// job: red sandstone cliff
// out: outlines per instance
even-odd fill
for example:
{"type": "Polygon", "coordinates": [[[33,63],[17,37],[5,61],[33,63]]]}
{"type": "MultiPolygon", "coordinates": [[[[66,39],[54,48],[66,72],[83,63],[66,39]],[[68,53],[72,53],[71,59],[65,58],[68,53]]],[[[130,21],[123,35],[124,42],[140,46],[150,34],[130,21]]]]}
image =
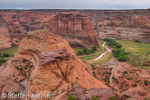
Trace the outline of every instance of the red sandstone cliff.
{"type": "Polygon", "coordinates": [[[80,60],[76,57],[75,52],[69,45],[67,41],[62,38],[62,37],[55,34],[50,33],[46,32],[37,32],[32,36],[22,40],[20,44],[17,52],[14,58],[10,59],[7,63],[3,64],[0,68],[0,95],[3,93],[21,93],[28,93],[26,94],[35,93],[49,93],[53,92],[50,90],[55,89],[54,95],[55,94],[56,95],[60,94],[64,91],[70,89],[71,89],[71,83],[77,83],[81,85],[82,87],[86,87],[87,89],[94,88],[108,88],[108,87],[100,82],[87,72],[84,68],[85,65],[84,62],[80,62],[80,60]]]}
{"type": "Polygon", "coordinates": [[[6,13],[2,12],[1,14],[0,12],[0,46],[1,50],[3,48],[7,48],[13,46],[19,45],[19,41],[22,40],[22,39],[24,35],[22,34],[24,34],[22,29],[18,21],[15,19],[10,18],[6,13]]]}
{"type": "Polygon", "coordinates": [[[58,14],[59,15],[53,17],[49,22],[49,31],[53,33],[58,34],[62,36],[68,41],[71,46],[76,47],[88,47],[88,48],[93,46],[97,46],[95,47],[99,48],[98,40],[95,34],[94,29],[92,24],[91,19],[84,15],[76,14],[63,14],[62,13],[58,14]]]}

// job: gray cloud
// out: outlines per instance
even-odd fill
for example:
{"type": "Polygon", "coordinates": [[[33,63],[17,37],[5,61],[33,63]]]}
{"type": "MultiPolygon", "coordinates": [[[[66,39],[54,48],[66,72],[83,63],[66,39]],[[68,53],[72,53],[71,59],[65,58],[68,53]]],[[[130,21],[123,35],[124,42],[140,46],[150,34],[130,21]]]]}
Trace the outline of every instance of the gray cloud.
{"type": "Polygon", "coordinates": [[[150,0],[0,0],[0,9],[148,9],[150,6],[150,0]]]}

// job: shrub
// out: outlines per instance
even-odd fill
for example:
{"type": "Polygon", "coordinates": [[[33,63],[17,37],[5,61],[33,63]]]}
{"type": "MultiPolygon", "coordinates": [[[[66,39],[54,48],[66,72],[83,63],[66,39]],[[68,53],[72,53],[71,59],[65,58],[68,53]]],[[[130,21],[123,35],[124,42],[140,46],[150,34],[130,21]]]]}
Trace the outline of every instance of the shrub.
{"type": "Polygon", "coordinates": [[[64,78],[65,76],[65,74],[62,70],[61,73],[64,78]]]}
{"type": "Polygon", "coordinates": [[[118,84],[118,80],[117,79],[116,84],[118,84]]]}
{"type": "Polygon", "coordinates": [[[110,100],[115,100],[115,97],[114,96],[110,96],[109,99],[110,100]]]}
{"type": "Polygon", "coordinates": [[[24,69],[20,68],[18,69],[21,71],[24,69]]]}
{"type": "Polygon", "coordinates": [[[127,71],[122,72],[125,74],[128,74],[127,71]]]}
{"type": "Polygon", "coordinates": [[[94,30],[98,29],[97,28],[97,26],[94,26],[94,30]]]}
{"type": "Polygon", "coordinates": [[[30,37],[29,35],[27,39],[31,39],[31,35],[30,37]]]}
{"type": "Polygon", "coordinates": [[[123,56],[119,56],[118,59],[120,61],[125,61],[129,58],[125,55],[121,55],[123,56]]]}
{"type": "Polygon", "coordinates": [[[8,61],[10,59],[6,59],[2,58],[1,60],[0,58],[0,67],[1,65],[2,64],[8,61]]]}
{"type": "Polygon", "coordinates": [[[121,44],[117,43],[115,45],[116,48],[121,48],[123,46],[121,44]]]}
{"type": "Polygon", "coordinates": [[[127,54],[125,52],[124,49],[117,48],[113,48],[113,53],[115,57],[117,57],[122,56],[127,54]]]}
{"type": "Polygon", "coordinates": [[[138,86],[136,85],[138,84],[135,84],[131,86],[135,87],[138,86]]]}
{"type": "Polygon", "coordinates": [[[25,62],[29,60],[23,59],[23,62],[25,62]]]}
{"type": "Polygon", "coordinates": [[[89,49],[85,48],[84,47],[83,51],[85,54],[89,54],[90,53],[89,49]]]}
{"type": "Polygon", "coordinates": [[[93,72],[93,76],[96,78],[97,78],[95,74],[95,72],[93,72]]]}
{"type": "Polygon", "coordinates": [[[145,85],[148,85],[148,81],[146,79],[144,82],[145,85]]]}
{"type": "Polygon", "coordinates": [[[83,55],[85,53],[82,51],[78,51],[78,55],[83,55]]]}
{"type": "Polygon", "coordinates": [[[90,99],[91,100],[101,100],[97,97],[95,96],[90,99]]]}
{"type": "Polygon", "coordinates": [[[133,42],[137,42],[141,43],[141,41],[140,40],[136,40],[133,42]]]}
{"type": "Polygon", "coordinates": [[[93,71],[95,67],[93,64],[92,65],[91,63],[92,69],[93,71]]]}
{"type": "Polygon", "coordinates": [[[93,50],[89,50],[89,53],[94,53],[96,51],[93,50]]]}
{"type": "Polygon", "coordinates": [[[97,47],[94,46],[93,48],[92,46],[92,50],[95,51],[97,50],[97,47]]]}
{"type": "Polygon", "coordinates": [[[118,60],[121,61],[125,61],[129,58],[126,56],[125,50],[124,52],[124,49],[117,48],[113,48],[113,55],[116,57],[118,57],[118,60]]]}
{"type": "Polygon", "coordinates": [[[9,57],[9,54],[5,53],[2,55],[5,57],[9,57]]]}
{"type": "Polygon", "coordinates": [[[127,80],[131,80],[133,79],[128,77],[127,80]]]}
{"type": "Polygon", "coordinates": [[[69,94],[68,100],[76,100],[76,96],[69,94]]]}
{"type": "Polygon", "coordinates": [[[54,93],[55,91],[55,89],[51,89],[51,92],[54,93]]]}
{"type": "Polygon", "coordinates": [[[142,66],[139,68],[144,69],[142,66]]]}
{"type": "Polygon", "coordinates": [[[24,35],[27,35],[27,32],[25,32],[24,35]]]}

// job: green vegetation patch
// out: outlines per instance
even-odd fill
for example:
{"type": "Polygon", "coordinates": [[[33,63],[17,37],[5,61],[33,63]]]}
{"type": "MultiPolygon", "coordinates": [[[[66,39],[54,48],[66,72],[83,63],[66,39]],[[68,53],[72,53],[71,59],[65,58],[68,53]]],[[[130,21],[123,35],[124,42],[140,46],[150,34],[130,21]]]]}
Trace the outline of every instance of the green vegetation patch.
{"type": "Polygon", "coordinates": [[[0,50],[1,55],[0,56],[9,57],[14,57],[14,56],[16,53],[18,49],[18,46],[14,46],[16,47],[12,47],[4,49],[0,49],[0,50]]]}
{"type": "Polygon", "coordinates": [[[118,43],[114,40],[109,38],[104,38],[103,40],[107,42],[109,47],[110,45],[112,49],[113,47],[113,55],[118,58],[119,61],[125,61],[129,58],[126,56],[126,54],[124,49],[121,49],[122,45],[118,43]]]}
{"type": "MultiPolygon", "coordinates": [[[[128,59],[132,66],[140,67],[142,63],[144,63],[148,61],[150,61],[150,44],[146,43],[142,43],[137,40],[135,41],[118,40],[116,40],[118,44],[119,42],[122,46],[122,49],[123,47],[125,51],[127,56],[128,56],[128,59]]],[[[149,66],[143,66],[144,69],[148,70],[150,69],[149,66]]]]}
{"type": "Polygon", "coordinates": [[[1,64],[5,63],[10,59],[6,59],[2,58],[1,60],[0,58],[0,67],[1,65],[1,64]]]}
{"type": "Polygon", "coordinates": [[[125,52],[137,52],[146,53],[150,53],[150,44],[146,43],[141,43],[132,41],[120,40],[116,40],[117,43],[121,44],[124,49],[125,47],[125,52]]]}
{"type": "Polygon", "coordinates": [[[77,100],[76,96],[69,94],[68,99],[69,100],[77,100]]]}
{"type": "MultiPolygon", "coordinates": [[[[72,48],[75,50],[77,57],[85,61],[87,60],[91,60],[96,58],[101,54],[104,52],[105,52],[106,49],[102,47],[102,45],[104,42],[100,40],[99,41],[100,49],[95,51],[94,53],[88,54],[84,55],[86,54],[80,55],[78,55],[79,51],[83,52],[84,49],[78,48],[72,48]]],[[[93,47],[92,49],[94,50],[98,48],[93,47]]]]}

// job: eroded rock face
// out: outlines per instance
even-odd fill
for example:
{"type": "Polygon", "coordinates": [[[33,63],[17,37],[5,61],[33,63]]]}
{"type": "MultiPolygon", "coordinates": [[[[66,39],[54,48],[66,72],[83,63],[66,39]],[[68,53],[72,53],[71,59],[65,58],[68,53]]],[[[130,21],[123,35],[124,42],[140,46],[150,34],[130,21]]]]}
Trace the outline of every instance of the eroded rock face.
{"type": "Polygon", "coordinates": [[[1,93],[0,94],[5,93],[16,93],[20,92],[25,93],[51,93],[51,90],[54,89],[56,90],[55,94],[61,94],[62,92],[71,88],[70,83],[77,83],[84,87],[88,89],[93,88],[108,88],[107,86],[103,84],[85,71],[84,66],[83,62],[80,62],[78,58],[76,57],[75,52],[70,46],[66,40],[65,40],[60,36],[47,32],[37,32],[32,36],[22,40],[20,44],[17,52],[14,58],[10,59],[7,63],[3,64],[0,68],[0,89],[1,93]]]}
{"type": "Polygon", "coordinates": [[[150,29],[149,11],[147,10],[143,11],[121,11],[105,12],[105,14],[99,17],[99,19],[97,23],[97,30],[98,38],[101,39],[108,37],[110,38],[117,39],[126,40],[130,40],[134,41],[135,40],[139,40],[143,42],[150,42],[150,33],[149,29],[150,29]]]}
{"type": "Polygon", "coordinates": [[[18,46],[20,41],[21,41],[24,36],[23,33],[23,31],[18,21],[15,19],[10,18],[6,13],[2,12],[1,14],[0,12],[0,49],[5,48],[7,48],[13,46],[18,46]]]}
{"type": "Polygon", "coordinates": [[[90,47],[95,46],[99,49],[98,40],[95,34],[94,29],[92,24],[91,19],[84,15],[76,14],[63,14],[61,13],[59,14],[58,15],[53,17],[49,22],[49,31],[53,33],[58,34],[62,36],[68,41],[71,46],[76,47],[90,47]]]}

